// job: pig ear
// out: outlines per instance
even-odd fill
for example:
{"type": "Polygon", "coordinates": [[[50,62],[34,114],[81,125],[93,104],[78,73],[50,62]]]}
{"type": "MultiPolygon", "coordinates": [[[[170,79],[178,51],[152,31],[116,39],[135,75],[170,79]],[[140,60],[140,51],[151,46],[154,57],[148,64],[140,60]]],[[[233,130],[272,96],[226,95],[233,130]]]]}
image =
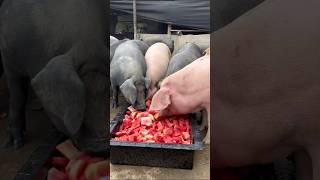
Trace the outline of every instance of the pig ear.
{"type": "Polygon", "coordinates": [[[151,84],[151,80],[147,77],[144,78],[145,82],[145,85],[146,89],[150,89],[149,88],[151,84]]]}
{"type": "Polygon", "coordinates": [[[155,93],[152,99],[152,103],[150,107],[150,111],[151,110],[161,111],[167,108],[171,103],[170,92],[168,90],[164,89],[161,89],[155,93]]]}
{"type": "Polygon", "coordinates": [[[132,79],[127,79],[120,87],[120,89],[123,94],[129,101],[132,106],[136,101],[137,97],[137,91],[132,79]]]}
{"type": "Polygon", "coordinates": [[[65,131],[65,128],[70,135],[73,135],[78,132],[83,121],[85,108],[85,89],[84,85],[80,79],[72,64],[72,60],[69,56],[61,55],[63,56],[58,56],[50,60],[50,61],[31,81],[31,85],[40,99],[45,109],[52,118],[54,124],[58,125],[59,130],[65,131]]]}

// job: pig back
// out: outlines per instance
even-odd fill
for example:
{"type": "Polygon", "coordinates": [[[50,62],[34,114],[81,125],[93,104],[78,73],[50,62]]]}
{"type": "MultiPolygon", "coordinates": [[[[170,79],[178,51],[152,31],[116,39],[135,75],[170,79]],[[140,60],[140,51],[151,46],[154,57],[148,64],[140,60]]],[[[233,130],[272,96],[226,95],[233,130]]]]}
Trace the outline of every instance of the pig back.
{"type": "Polygon", "coordinates": [[[113,84],[117,85],[122,84],[124,80],[129,78],[133,76],[140,77],[141,77],[145,76],[146,70],[146,65],[144,57],[138,45],[134,42],[130,40],[119,45],[115,52],[113,59],[110,65],[110,75],[111,79],[113,82],[113,84]]]}
{"type": "Polygon", "coordinates": [[[147,68],[146,76],[150,78],[151,80],[152,86],[153,86],[162,78],[163,78],[166,72],[170,58],[171,54],[169,47],[165,44],[163,43],[154,43],[147,51],[145,57],[147,68]]]}
{"type": "Polygon", "coordinates": [[[120,40],[114,41],[112,44],[110,41],[110,61],[112,61],[115,51],[119,45],[127,41],[127,39],[122,39],[124,40],[120,40]]]}
{"type": "Polygon", "coordinates": [[[178,114],[184,114],[192,112],[196,112],[205,109],[209,110],[210,104],[210,56],[204,56],[199,58],[183,68],[179,71],[171,75],[163,80],[160,90],[163,88],[166,88],[170,89],[171,95],[171,112],[178,114]]]}
{"type": "Polygon", "coordinates": [[[200,48],[196,45],[192,43],[187,43],[173,55],[169,63],[168,69],[167,70],[166,77],[178,71],[183,68],[187,65],[189,64],[200,57],[201,57],[202,54],[200,48]]]}

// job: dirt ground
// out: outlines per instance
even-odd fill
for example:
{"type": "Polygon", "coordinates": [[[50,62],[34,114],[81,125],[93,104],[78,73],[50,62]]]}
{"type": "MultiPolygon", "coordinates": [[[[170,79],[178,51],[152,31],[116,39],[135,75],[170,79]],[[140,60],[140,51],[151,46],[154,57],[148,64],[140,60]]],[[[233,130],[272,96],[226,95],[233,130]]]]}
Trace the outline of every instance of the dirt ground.
{"type": "MultiPolygon", "coordinates": [[[[178,169],[153,167],[139,166],[119,165],[111,164],[111,170],[110,168],[111,174],[110,179],[114,180],[137,179],[146,179],[144,180],[153,179],[172,179],[179,180],[177,179],[192,180],[205,180],[210,179],[210,150],[208,145],[205,145],[203,150],[194,152],[194,156],[193,169],[191,170],[178,169]]],[[[112,109],[110,103],[110,119],[112,120],[120,109],[120,107],[116,109],[112,109]]],[[[123,98],[119,98],[119,104],[123,106],[126,104],[123,98]]]]}
{"type": "MultiPolygon", "coordinates": [[[[27,131],[26,142],[25,146],[21,149],[17,151],[13,150],[13,148],[6,149],[0,148],[0,169],[1,179],[5,180],[9,180],[14,178],[17,172],[22,166],[26,162],[30,155],[41,142],[47,134],[47,130],[51,127],[48,119],[46,115],[43,111],[32,111],[29,103],[26,111],[27,131]]],[[[7,112],[8,94],[5,87],[3,79],[0,78],[0,114],[7,112]]],[[[2,146],[6,138],[6,132],[8,121],[7,117],[3,118],[0,118],[0,145],[2,146]]]]}

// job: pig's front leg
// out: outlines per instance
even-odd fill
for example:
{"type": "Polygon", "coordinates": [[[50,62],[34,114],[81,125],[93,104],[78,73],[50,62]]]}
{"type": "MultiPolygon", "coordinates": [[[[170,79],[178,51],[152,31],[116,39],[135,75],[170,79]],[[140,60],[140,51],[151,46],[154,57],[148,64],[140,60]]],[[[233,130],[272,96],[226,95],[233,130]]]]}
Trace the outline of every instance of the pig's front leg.
{"type": "Polygon", "coordinates": [[[117,108],[118,104],[118,88],[116,86],[112,86],[112,91],[113,95],[112,100],[112,108],[117,108]]]}
{"type": "Polygon", "coordinates": [[[205,114],[207,115],[206,118],[205,118],[208,125],[207,127],[208,127],[206,135],[203,140],[204,143],[206,144],[210,144],[210,114],[206,109],[205,113],[206,112],[205,114]]]}
{"type": "Polygon", "coordinates": [[[21,148],[24,145],[23,132],[25,129],[25,108],[27,100],[27,91],[28,83],[27,79],[22,78],[18,77],[12,77],[8,73],[7,80],[10,94],[9,115],[9,130],[7,140],[4,145],[5,148],[9,147],[13,145],[16,150],[21,148]]]}
{"type": "Polygon", "coordinates": [[[203,117],[202,118],[200,126],[200,129],[201,131],[205,129],[206,128],[208,123],[206,122],[208,121],[207,112],[205,111],[201,111],[201,116],[199,117],[203,117]]]}

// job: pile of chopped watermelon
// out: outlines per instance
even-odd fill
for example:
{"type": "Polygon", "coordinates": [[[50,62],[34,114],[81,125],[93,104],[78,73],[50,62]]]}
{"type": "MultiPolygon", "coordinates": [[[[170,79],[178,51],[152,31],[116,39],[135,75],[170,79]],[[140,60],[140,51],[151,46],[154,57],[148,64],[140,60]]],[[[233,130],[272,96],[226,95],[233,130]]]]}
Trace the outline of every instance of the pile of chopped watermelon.
{"type": "Polygon", "coordinates": [[[167,117],[159,117],[158,112],[149,111],[149,109],[151,102],[149,99],[146,103],[147,109],[143,112],[136,111],[131,105],[128,109],[124,118],[119,126],[118,131],[114,133],[115,137],[111,140],[120,141],[143,142],[158,143],[181,144],[192,144],[193,142],[191,136],[192,132],[189,119],[187,115],[179,115],[167,117]]]}
{"type": "Polygon", "coordinates": [[[109,162],[103,158],[99,157],[93,157],[76,149],[70,140],[68,140],[56,146],[57,150],[64,156],[59,156],[51,157],[48,163],[51,168],[49,170],[47,179],[50,180],[96,180],[109,179],[109,162]]]}

